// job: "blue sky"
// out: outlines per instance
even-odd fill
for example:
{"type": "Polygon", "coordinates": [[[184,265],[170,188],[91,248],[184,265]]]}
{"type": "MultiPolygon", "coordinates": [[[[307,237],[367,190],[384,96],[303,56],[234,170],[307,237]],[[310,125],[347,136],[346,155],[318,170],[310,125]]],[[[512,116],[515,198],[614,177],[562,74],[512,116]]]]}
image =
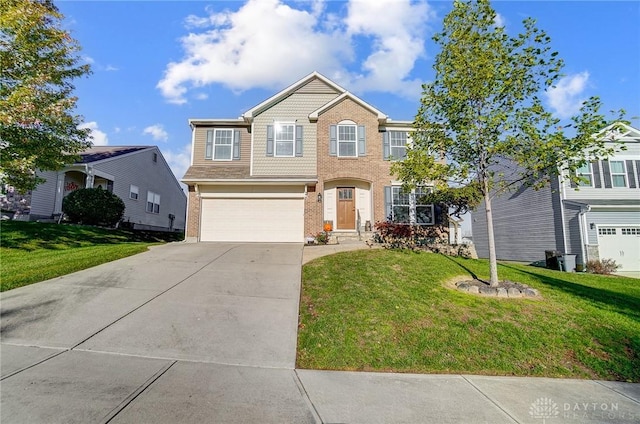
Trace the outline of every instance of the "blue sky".
{"type": "MultiPolygon", "coordinates": [[[[78,110],[93,133],[95,145],[158,145],[179,180],[189,165],[191,136],[187,120],[191,118],[234,118],[309,73],[317,70],[396,120],[412,120],[419,105],[420,85],[433,77],[432,66],[437,50],[430,37],[442,28],[442,21],[453,5],[450,1],[360,0],[342,1],[304,1],[250,0],[248,1],[60,1],[56,3],[65,17],[64,26],[83,47],[82,57],[93,66],[93,74],[76,82],[78,110]]],[[[564,77],[553,92],[546,96],[547,106],[562,118],[570,116],[584,99],[597,94],[603,101],[605,111],[623,108],[636,129],[640,124],[640,1],[500,1],[492,3],[499,20],[512,35],[521,32],[523,18],[533,17],[552,39],[552,46],[565,61],[564,77]]]]}

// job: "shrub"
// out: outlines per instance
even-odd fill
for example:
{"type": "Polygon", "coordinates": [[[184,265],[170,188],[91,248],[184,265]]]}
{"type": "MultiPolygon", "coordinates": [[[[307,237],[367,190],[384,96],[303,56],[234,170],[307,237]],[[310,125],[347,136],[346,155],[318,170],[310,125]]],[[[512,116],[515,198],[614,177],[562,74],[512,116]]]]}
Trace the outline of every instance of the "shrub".
{"type": "Polygon", "coordinates": [[[315,242],[318,244],[326,245],[329,241],[329,233],[325,231],[326,232],[320,232],[315,235],[315,242]]]}
{"type": "Polygon", "coordinates": [[[392,248],[404,248],[411,249],[422,248],[431,245],[447,244],[448,234],[441,226],[426,226],[403,224],[386,221],[387,222],[379,222],[375,224],[376,233],[373,238],[376,242],[385,244],[385,247],[392,248]]]}
{"type": "Polygon", "coordinates": [[[589,260],[586,265],[587,267],[587,272],[597,274],[607,275],[616,271],[621,267],[612,259],[604,259],[600,260],[589,260]]]}
{"type": "Polygon", "coordinates": [[[119,197],[112,193],[101,188],[87,188],[75,190],[63,199],[63,211],[71,222],[89,225],[109,226],[113,226],[121,220],[124,214],[125,206],[124,202],[119,197]]]}

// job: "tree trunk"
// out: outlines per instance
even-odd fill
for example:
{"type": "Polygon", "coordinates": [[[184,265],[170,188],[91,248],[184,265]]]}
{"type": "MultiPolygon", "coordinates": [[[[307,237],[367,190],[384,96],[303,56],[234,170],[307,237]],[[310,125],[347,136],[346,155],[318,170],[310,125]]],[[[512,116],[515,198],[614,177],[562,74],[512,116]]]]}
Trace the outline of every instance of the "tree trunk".
{"type": "Polygon", "coordinates": [[[489,253],[490,271],[490,286],[495,288],[498,284],[499,280],[498,281],[497,260],[496,255],[494,234],[492,213],[491,206],[491,199],[488,193],[484,195],[485,204],[487,227],[489,253]]]}

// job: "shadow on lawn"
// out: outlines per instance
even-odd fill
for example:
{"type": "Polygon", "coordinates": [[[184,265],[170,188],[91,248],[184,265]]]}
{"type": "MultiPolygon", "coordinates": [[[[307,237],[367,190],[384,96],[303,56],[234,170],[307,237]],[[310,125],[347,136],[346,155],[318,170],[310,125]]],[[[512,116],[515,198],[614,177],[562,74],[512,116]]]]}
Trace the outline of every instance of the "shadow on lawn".
{"type": "Polygon", "coordinates": [[[171,232],[160,232],[116,229],[70,224],[54,224],[33,222],[11,221],[4,221],[2,225],[2,232],[1,237],[2,247],[30,251],[38,249],[56,249],[54,250],[105,244],[118,244],[135,242],[158,243],[181,240],[183,233],[171,232]]]}
{"type": "Polygon", "coordinates": [[[592,302],[625,315],[635,320],[640,321],[640,298],[638,297],[605,289],[591,287],[577,283],[525,270],[521,268],[504,264],[500,264],[501,267],[508,268],[534,277],[544,284],[561,290],[572,295],[586,299],[592,302]]]}

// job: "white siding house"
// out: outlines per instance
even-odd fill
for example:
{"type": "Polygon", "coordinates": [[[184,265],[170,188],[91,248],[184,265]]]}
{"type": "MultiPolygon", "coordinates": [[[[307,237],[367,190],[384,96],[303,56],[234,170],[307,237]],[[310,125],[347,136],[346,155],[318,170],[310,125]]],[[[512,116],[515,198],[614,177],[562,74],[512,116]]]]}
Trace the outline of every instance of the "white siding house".
{"type": "Polygon", "coordinates": [[[124,201],[126,207],[123,222],[135,229],[167,231],[181,231],[185,229],[186,206],[186,196],[157,146],[100,146],[90,148],[80,154],[81,160],[57,172],[53,171],[38,173],[47,180],[33,191],[31,197],[30,220],[49,219],[62,213],[62,200],[67,194],[79,188],[101,187],[114,193],[124,201]]]}
{"type": "MultiPolygon", "coordinates": [[[[561,179],[555,180],[549,188],[538,191],[528,189],[515,193],[508,193],[492,201],[497,257],[505,260],[536,261],[545,260],[545,250],[555,250],[577,256],[577,265],[583,265],[590,259],[614,259],[621,267],[621,271],[640,272],[640,130],[622,124],[606,128],[597,135],[610,141],[616,152],[610,157],[594,161],[578,171],[586,180],[579,187],[561,179]]],[[[485,210],[483,205],[472,215],[473,237],[479,257],[488,257],[485,210]]]]}

